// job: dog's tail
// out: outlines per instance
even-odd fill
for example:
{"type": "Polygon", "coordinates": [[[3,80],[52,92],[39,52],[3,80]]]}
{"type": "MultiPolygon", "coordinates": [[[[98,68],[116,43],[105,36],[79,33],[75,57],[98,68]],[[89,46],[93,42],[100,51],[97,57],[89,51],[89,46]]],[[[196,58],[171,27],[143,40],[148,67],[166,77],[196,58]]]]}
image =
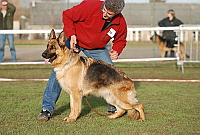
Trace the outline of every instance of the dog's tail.
{"type": "Polygon", "coordinates": [[[140,115],[139,111],[135,109],[130,109],[132,110],[128,110],[128,112],[127,116],[131,118],[131,119],[138,120],[140,119],[140,115]]]}

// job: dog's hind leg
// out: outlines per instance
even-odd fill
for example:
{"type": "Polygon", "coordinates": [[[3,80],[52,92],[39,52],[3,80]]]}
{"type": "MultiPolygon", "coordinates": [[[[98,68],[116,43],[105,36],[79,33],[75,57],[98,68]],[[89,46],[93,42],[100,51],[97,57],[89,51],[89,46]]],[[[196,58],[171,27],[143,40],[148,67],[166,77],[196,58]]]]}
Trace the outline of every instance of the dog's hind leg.
{"type": "Polygon", "coordinates": [[[127,116],[131,118],[131,119],[138,120],[140,119],[140,112],[138,110],[134,109],[129,109],[131,110],[128,110],[127,116]]]}
{"type": "Polygon", "coordinates": [[[141,121],[145,121],[146,117],[145,119],[144,107],[143,105],[139,103],[132,105],[132,104],[120,102],[118,100],[117,104],[119,104],[119,108],[116,104],[115,106],[117,109],[117,113],[112,115],[108,118],[111,118],[109,119],[119,117],[124,114],[127,109],[128,111],[128,117],[131,117],[129,118],[141,121]],[[119,114],[118,112],[119,110],[119,114]]]}
{"type": "Polygon", "coordinates": [[[126,111],[127,110],[123,109],[119,106],[118,105],[116,102],[116,99],[111,95],[113,94],[104,94],[106,95],[102,95],[107,102],[107,103],[116,107],[117,111],[116,113],[115,111],[115,113],[108,116],[107,118],[110,119],[114,119],[123,115],[126,111]]]}
{"type": "Polygon", "coordinates": [[[74,92],[70,93],[70,105],[71,111],[69,117],[64,118],[64,121],[68,122],[72,122],[76,121],[77,117],[80,115],[81,111],[81,102],[82,98],[81,94],[77,91],[78,92],[74,92]]]}
{"type": "Polygon", "coordinates": [[[128,117],[131,117],[129,118],[137,120],[141,121],[145,121],[146,120],[144,110],[144,106],[142,104],[138,103],[134,105],[132,105],[132,108],[134,109],[128,110],[128,117]]]}
{"type": "Polygon", "coordinates": [[[137,104],[138,100],[135,98],[133,98],[135,94],[135,93],[130,91],[130,93],[133,93],[128,95],[130,96],[128,97],[132,97],[131,101],[130,98],[129,98],[125,100],[125,97],[122,101],[122,98],[118,98],[118,100],[116,100],[116,104],[118,105],[115,105],[120,107],[118,107],[119,109],[123,108],[124,110],[128,110],[128,116],[133,119],[141,121],[145,121],[144,106],[142,104],[138,103],[137,104]]]}
{"type": "MultiPolygon", "coordinates": [[[[128,111],[128,118],[129,116],[132,120],[133,119],[141,121],[145,121],[146,120],[144,110],[144,108],[142,104],[138,103],[134,105],[124,103],[120,105],[125,108],[123,108],[123,109],[117,105],[113,104],[111,105],[114,105],[116,107],[117,111],[117,112],[113,114],[108,116],[109,119],[114,119],[123,115],[126,111],[127,109],[128,111]]],[[[110,102],[109,104],[111,104],[110,102]]]]}
{"type": "Polygon", "coordinates": [[[116,107],[117,111],[116,113],[112,114],[107,117],[109,119],[114,119],[119,117],[123,115],[126,111],[126,110],[121,108],[116,105],[113,105],[116,107]]]}

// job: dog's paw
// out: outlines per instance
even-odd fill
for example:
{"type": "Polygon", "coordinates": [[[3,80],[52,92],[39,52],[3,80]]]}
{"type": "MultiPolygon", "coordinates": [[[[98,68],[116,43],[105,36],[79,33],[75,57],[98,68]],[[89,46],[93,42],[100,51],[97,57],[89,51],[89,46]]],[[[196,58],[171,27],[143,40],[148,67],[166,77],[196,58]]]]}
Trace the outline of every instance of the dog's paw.
{"type": "Polygon", "coordinates": [[[117,117],[113,114],[110,115],[106,117],[109,119],[115,119],[117,117]]]}
{"type": "Polygon", "coordinates": [[[77,120],[75,119],[73,119],[69,117],[65,117],[64,120],[64,121],[69,122],[73,122],[77,120]]]}
{"type": "Polygon", "coordinates": [[[147,120],[143,119],[139,119],[140,122],[145,122],[147,120]]]}
{"type": "Polygon", "coordinates": [[[117,112],[113,114],[112,114],[106,117],[109,119],[115,119],[123,115],[121,114],[123,113],[119,113],[117,112]]]}

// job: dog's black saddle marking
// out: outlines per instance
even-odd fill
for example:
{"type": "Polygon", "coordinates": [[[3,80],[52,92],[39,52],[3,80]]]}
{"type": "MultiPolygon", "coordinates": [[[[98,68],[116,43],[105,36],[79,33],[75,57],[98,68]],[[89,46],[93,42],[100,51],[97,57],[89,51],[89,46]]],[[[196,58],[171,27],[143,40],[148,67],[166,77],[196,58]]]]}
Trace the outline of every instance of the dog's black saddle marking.
{"type": "Polygon", "coordinates": [[[107,65],[102,64],[97,62],[96,62],[92,64],[88,69],[86,76],[86,78],[90,83],[95,88],[105,87],[110,85],[114,83],[113,82],[119,81],[123,79],[123,76],[113,68],[107,65]]]}

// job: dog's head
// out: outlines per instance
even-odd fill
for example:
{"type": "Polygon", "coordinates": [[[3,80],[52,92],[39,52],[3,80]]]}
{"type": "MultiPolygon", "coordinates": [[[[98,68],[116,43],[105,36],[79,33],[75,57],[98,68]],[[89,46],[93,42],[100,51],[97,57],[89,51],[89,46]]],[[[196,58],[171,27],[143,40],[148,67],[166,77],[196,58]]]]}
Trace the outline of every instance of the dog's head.
{"type": "Polygon", "coordinates": [[[56,35],[54,29],[52,29],[50,34],[46,50],[42,53],[42,57],[46,59],[49,59],[49,63],[50,61],[51,63],[56,59],[58,58],[58,54],[61,55],[58,53],[61,53],[61,51],[65,46],[65,39],[64,32],[61,32],[58,38],[56,38],[56,35]]]}
{"type": "Polygon", "coordinates": [[[158,42],[163,41],[165,40],[159,35],[155,32],[154,31],[154,35],[150,37],[150,40],[154,42],[158,42]]]}

